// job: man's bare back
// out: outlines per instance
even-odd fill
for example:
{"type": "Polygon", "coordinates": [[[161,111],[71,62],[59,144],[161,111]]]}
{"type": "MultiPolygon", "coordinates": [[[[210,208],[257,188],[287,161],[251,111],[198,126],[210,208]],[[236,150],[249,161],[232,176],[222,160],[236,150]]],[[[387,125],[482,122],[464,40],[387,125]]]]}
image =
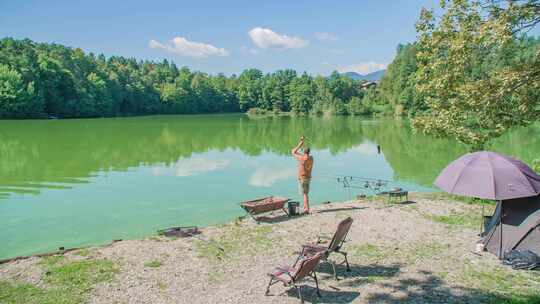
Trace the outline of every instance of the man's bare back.
{"type": "Polygon", "coordinates": [[[309,205],[309,194],[311,177],[313,165],[313,158],[310,153],[310,149],[308,147],[304,148],[304,153],[300,153],[299,150],[304,144],[304,137],[302,137],[299,143],[291,152],[293,156],[297,159],[298,163],[298,177],[299,191],[302,196],[303,194],[304,202],[304,213],[309,213],[310,210],[309,205]]]}

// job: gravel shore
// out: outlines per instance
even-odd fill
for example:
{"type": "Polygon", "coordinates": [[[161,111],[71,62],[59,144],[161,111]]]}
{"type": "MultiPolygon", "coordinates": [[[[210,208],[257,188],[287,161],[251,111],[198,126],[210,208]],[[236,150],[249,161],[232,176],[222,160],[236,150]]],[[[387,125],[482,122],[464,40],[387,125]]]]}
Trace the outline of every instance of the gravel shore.
{"type": "MultiPolygon", "coordinates": [[[[522,274],[500,265],[499,261],[489,253],[477,254],[473,253],[479,228],[465,217],[479,218],[481,207],[451,200],[445,197],[439,198],[417,194],[411,196],[411,201],[403,204],[389,204],[376,198],[315,206],[311,215],[289,218],[276,214],[260,225],[247,218],[225,225],[205,228],[199,236],[203,239],[154,237],[150,239],[118,242],[108,247],[92,247],[82,254],[75,251],[65,254],[67,260],[105,259],[113,262],[119,270],[112,281],[99,283],[88,292],[87,301],[91,303],[299,303],[296,292],[277,284],[273,286],[269,296],[264,295],[268,279],[266,274],[276,267],[294,262],[301,245],[312,242],[320,235],[332,235],[339,221],[350,216],[354,221],[343,250],[348,252],[352,271],[347,273],[344,266],[338,267],[339,281],[334,281],[330,265],[320,264],[318,271],[322,298],[316,298],[313,281],[307,281],[303,290],[307,302],[325,303],[488,303],[491,299],[503,297],[505,292],[519,292],[540,286],[540,280],[536,274],[522,274]],[[500,272],[516,280],[527,280],[525,285],[501,293],[494,284],[481,280],[486,273],[500,272]],[[444,219],[454,217],[461,218],[458,224],[447,223],[444,219]]],[[[39,258],[31,258],[0,265],[0,280],[27,282],[46,289],[39,258]]]]}

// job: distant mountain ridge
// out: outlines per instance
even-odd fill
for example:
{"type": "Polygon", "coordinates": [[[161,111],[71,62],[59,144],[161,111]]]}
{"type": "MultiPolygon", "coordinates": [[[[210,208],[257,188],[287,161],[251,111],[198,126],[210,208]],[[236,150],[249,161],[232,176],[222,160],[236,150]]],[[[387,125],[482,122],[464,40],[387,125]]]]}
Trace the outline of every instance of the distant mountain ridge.
{"type": "Polygon", "coordinates": [[[363,75],[355,72],[346,72],[341,74],[347,76],[354,80],[358,80],[375,81],[379,81],[383,76],[386,70],[381,70],[363,75]]]}

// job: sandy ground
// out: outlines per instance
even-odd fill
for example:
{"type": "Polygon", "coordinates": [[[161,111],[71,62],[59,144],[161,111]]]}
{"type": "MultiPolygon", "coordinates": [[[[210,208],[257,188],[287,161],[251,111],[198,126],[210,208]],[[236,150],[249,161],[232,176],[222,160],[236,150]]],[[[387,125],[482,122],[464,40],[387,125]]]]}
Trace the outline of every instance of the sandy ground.
{"type": "MultiPolygon", "coordinates": [[[[344,266],[338,266],[339,281],[334,280],[329,265],[321,263],[318,270],[322,298],[316,298],[313,281],[306,280],[303,293],[307,302],[328,303],[484,303],[491,291],[475,287],[463,274],[468,268],[479,269],[499,267],[499,262],[489,253],[473,254],[479,228],[446,225],[432,220],[429,216],[450,214],[458,212],[479,212],[480,207],[446,200],[431,200],[418,195],[411,198],[413,202],[389,205],[382,201],[368,200],[328,204],[314,207],[312,215],[288,218],[276,213],[274,219],[258,224],[249,218],[227,225],[205,228],[200,237],[206,240],[218,240],[209,244],[193,238],[172,239],[163,237],[144,240],[118,242],[109,247],[93,248],[87,258],[71,253],[65,254],[69,259],[102,258],[113,260],[120,270],[113,281],[97,285],[88,297],[91,303],[299,303],[297,293],[279,284],[272,286],[270,297],[264,294],[268,280],[266,273],[271,272],[274,267],[293,263],[302,244],[313,242],[318,235],[332,235],[339,221],[350,216],[354,221],[343,250],[349,252],[352,272],[346,272],[344,266]],[[161,266],[153,268],[144,264],[154,260],[161,261],[161,266]],[[223,256],[217,246],[226,247],[223,256]]],[[[41,270],[38,265],[39,257],[0,265],[0,280],[5,279],[31,282],[40,285],[41,270]]],[[[336,254],[335,259],[339,262],[341,257],[336,254]]]]}

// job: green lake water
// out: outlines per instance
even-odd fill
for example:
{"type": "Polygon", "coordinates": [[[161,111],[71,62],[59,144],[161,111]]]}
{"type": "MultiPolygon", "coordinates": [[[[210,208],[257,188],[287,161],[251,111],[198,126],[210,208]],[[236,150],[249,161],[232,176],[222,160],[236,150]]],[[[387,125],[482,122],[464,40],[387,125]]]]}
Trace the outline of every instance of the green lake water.
{"type": "MultiPolygon", "coordinates": [[[[318,118],[265,118],[251,119],[243,115],[195,115],[76,120],[50,120],[0,121],[0,258],[50,251],[62,246],[69,247],[106,243],[113,239],[139,238],[154,234],[157,229],[172,226],[196,225],[201,226],[227,222],[243,214],[238,202],[270,195],[278,195],[300,200],[295,177],[296,164],[289,152],[303,133],[307,138],[315,159],[311,196],[314,204],[326,201],[347,199],[350,194],[336,180],[336,176],[347,175],[392,180],[386,187],[402,187],[412,191],[434,191],[431,184],[442,168],[467,150],[453,141],[436,139],[412,133],[406,121],[344,117],[318,118]],[[378,154],[377,145],[381,145],[382,153],[378,154]]],[[[494,143],[492,149],[520,158],[529,163],[540,154],[540,125],[514,130],[494,143]]],[[[362,193],[363,189],[353,189],[351,195],[362,193]]]]}

